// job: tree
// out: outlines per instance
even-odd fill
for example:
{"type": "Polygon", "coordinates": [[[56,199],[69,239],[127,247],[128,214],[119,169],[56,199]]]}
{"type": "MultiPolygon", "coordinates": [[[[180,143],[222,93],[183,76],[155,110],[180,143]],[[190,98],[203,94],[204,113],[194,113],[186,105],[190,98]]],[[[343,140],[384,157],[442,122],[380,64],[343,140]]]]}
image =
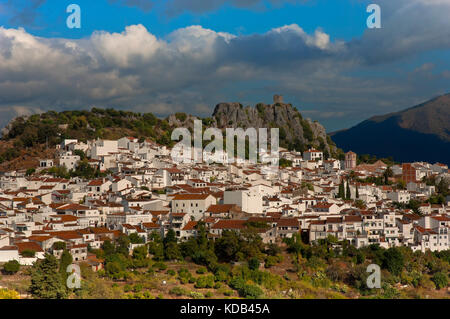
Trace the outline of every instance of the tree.
{"type": "Polygon", "coordinates": [[[442,177],[440,180],[440,181],[436,187],[436,191],[440,194],[444,196],[444,197],[448,195],[449,193],[449,187],[450,181],[447,179],[442,177]]]}
{"type": "Polygon", "coordinates": [[[342,199],[345,199],[345,191],[344,186],[344,182],[343,179],[339,185],[338,197],[342,199]]]}
{"type": "Polygon", "coordinates": [[[248,262],[248,265],[249,269],[254,270],[260,269],[259,268],[260,264],[260,260],[256,257],[251,258],[248,262]]]}
{"type": "Polygon", "coordinates": [[[7,275],[12,275],[16,273],[20,270],[20,265],[18,261],[16,260],[11,260],[4,264],[3,269],[4,273],[9,274],[7,275]]]}
{"type": "Polygon", "coordinates": [[[70,251],[64,250],[61,256],[59,264],[59,271],[64,282],[66,281],[69,274],[67,271],[67,267],[72,264],[73,260],[73,256],[68,252],[70,251]]]}
{"type": "Polygon", "coordinates": [[[228,230],[224,230],[221,237],[216,240],[215,247],[215,252],[218,258],[224,262],[228,262],[232,261],[236,259],[236,255],[240,248],[240,244],[239,235],[234,231],[228,230]]]}
{"type": "Polygon", "coordinates": [[[357,184],[356,187],[356,196],[355,194],[356,199],[359,199],[359,192],[357,184]]]}
{"type": "Polygon", "coordinates": [[[400,275],[404,266],[404,258],[401,252],[398,248],[394,247],[390,248],[384,252],[383,264],[384,268],[385,268],[394,275],[400,275]]]}
{"type": "Polygon", "coordinates": [[[351,197],[350,184],[348,180],[347,181],[346,190],[345,199],[349,200],[351,197]]]}
{"type": "Polygon", "coordinates": [[[181,250],[176,242],[171,241],[170,243],[169,241],[164,250],[165,258],[168,260],[181,260],[182,258],[181,250]]]}
{"type": "Polygon", "coordinates": [[[146,258],[147,258],[148,250],[146,246],[144,245],[142,246],[140,246],[133,249],[133,259],[142,260],[146,258]]]}
{"type": "Polygon", "coordinates": [[[118,244],[116,248],[116,253],[119,253],[125,256],[129,256],[129,248],[130,240],[128,236],[124,235],[123,235],[119,237],[117,242],[118,244]]]}
{"type": "Polygon", "coordinates": [[[55,242],[53,245],[53,249],[56,250],[62,250],[66,249],[66,243],[61,241],[62,242],[55,242]]]}
{"type": "Polygon", "coordinates": [[[52,255],[47,254],[43,260],[40,260],[35,263],[32,270],[30,292],[34,297],[45,299],[61,299],[67,297],[67,292],[65,284],[58,269],[58,262],[56,258],[52,255]]]}
{"type": "Polygon", "coordinates": [[[173,229],[169,229],[165,236],[163,240],[164,246],[167,246],[168,243],[173,242],[177,242],[176,234],[174,230],[173,229]]]}
{"type": "Polygon", "coordinates": [[[438,272],[434,274],[431,279],[434,283],[435,284],[437,289],[442,289],[447,287],[449,283],[449,281],[447,275],[443,272],[438,272]]]}
{"type": "Polygon", "coordinates": [[[85,160],[87,157],[84,151],[80,150],[75,150],[74,149],[73,154],[79,156],[81,161],[85,160]]]}
{"type": "Polygon", "coordinates": [[[133,244],[139,244],[144,243],[144,239],[136,233],[133,233],[129,235],[130,242],[133,244]]]}
{"type": "Polygon", "coordinates": [[[393,172],[391,168],[389,167],[391,166],[387,167],[383,174],[384,182],[385,185],[388,185],[389,183],[389,177],[392,177],[393,176],[393,172]]]}
{"type": "Polygon", "coordinates": [[[115,250],[115,247],[113,243],[109,240],[105,240],[102,246],[102,248],[106,256],[113,254],[115,250]]]}

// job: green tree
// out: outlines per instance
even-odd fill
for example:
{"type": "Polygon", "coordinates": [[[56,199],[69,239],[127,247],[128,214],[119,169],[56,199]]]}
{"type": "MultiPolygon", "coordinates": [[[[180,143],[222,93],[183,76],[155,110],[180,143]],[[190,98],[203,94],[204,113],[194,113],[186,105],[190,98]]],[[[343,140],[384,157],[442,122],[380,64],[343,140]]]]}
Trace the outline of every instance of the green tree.
{"type": "Polygon", "coordinates": [[[220,261],[228,262],[232,261],[236,259],[236,255],[240,249],[240,244],[239,235],[234,231],[228,230],[224,230],[221,237],[216,240],[215,247],[215,252],[220,261]]]}
{"type": "Polygon", "coordinates": [[[339,185],[338,196],[338,197],[342,199],[345,199],[345,192],[344,183],[343,179],[339,185]]]}
{"type": "Polygon", "coordinates": [[[11,275],[16,274],[20,269],[20,265],[18,261],[16,260],[12,260],[10,261],[9,261],[3,265],[3,270],[5,274],[11,275]]]}
{"type": "Polygon", "coordinates": [[[384,253],[383,260],[383,264],[384,268],[385,268],[394,275],[400,275],[403,269],[404,265],[404,258],[399,248],[395,247],[387,249],[384,253]]]}
{"type": "Polygon", "coordinates": [[[139,244],[144,243],[144,238],[140,236],[136,233],[131,233],[129,236],[130,242],[133,244],[139,244]]]}
{"type": "Polygon", "coordinates": [[[436,272],[432,277],[431,279],[434,283],[435,284],[437,289],[442,289],[447,287],[449,283],[448,276],[443,272],[436,272]]]}
{"type": "Polygon", "coordinates": [[[393,176],[393,172],[390,166],[388,167],[387,167],[383,174],[384,182],[385,185],[388,185],[389,183],[389,177],[392,177],[393,176]]]}
{"type": "Polygon", "coordinates": [[[62,299],[67,297],[67,292],[65,284],[61,275],[58,269],[58,262],[56,258],[52,255],[47,254],[44,259],[37,261],[34,265],[32,271],[31,279],[30,292],[34,297],[44,299],[62,299]]]}
{"type": "Polygon", "coordinates": [[[260,261],[257,257],[253,257],[248,261],[248,265],[249,269],[254,270],[255,270],[259,269],[260,265],[260,261]]]}
{"type": "Polygon", "coordinates": [[[165,258],[168,260],[182,260],[182,256],[181,251],[178,244],[176,242],[170,241],[172,242],[168,242],[164,250],[165,258]]]}
{"type": "Polygon", "coordinates": [[[69,274],[67,271],[67,267],[73,262],[73,258],[69,251],[65,250],[64,250],[61,256],[59,263],[59,271],[64,282],[66,281],[69,274]]]}
{"type": "Polygon", "coordinates": [[[165,236],[163,240],[164,246],[167,246],[168,243],[173,242],[177,242],[176,234],[174,230],[173,229],[169,229],[165,236]]]}
{"type": "Polygon", "coordinates": [[[351,197],[350,184],[348,179],[347,181],[346,190],[345,199],[349,200],[351,197]]]}

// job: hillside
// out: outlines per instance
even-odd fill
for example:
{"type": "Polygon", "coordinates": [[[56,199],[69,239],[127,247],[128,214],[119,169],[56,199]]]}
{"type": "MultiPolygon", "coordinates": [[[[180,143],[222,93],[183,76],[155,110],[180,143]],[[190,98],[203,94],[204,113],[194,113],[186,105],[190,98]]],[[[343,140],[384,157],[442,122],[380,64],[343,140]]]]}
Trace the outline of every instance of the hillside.
{"type": "Polygon", "coordinates": [[[218,128],[233,127],[239,127],[246,128],[250,127],[259,128],[279,128],[280,142],[280,146],[299,151],[304,151],[311,147],[314,147],[324,151],[326,157],[330,155],[336,155],[338,150],[335,145],[327,135],[324,127],[317,122],[303,118],[300,112],[290,104],[286,104],[281,102],[268,105],[260,103],[253,107],[248,106],[244,107],[238,103],[219,103],[212,114],[218,128]]]}
{"type": "Polygon", "coordinates": [[[351,150],[360,154],[372,154],[381,157],[392,156],[395,160],[405,162],[417,161],[438,162],[450,164],[450,94],[446,94],[411,108],[399,112],[373,117],[347,130],[336,132],[331,135],[336,144],[346,151],[351,150]]]}
{"type": "MultiPolygon", "coordinates": [[[[151,113],[138,113],[114,110],[94,108],[90,111],[70,111],[58,112],[52,111],[25,117],[19,117],[11,121],[2,131],[2,139],[0,143],[0,171],[36,167],[38,158],[51,157],[54,146],[66,138],[74,138],[84,141],[97,138],[110,139],[116,139],[126,136],[133,136],[142,139],[150,139],[162,145],[172,146],[171,135],[172,130],[177,127],[193,127],[193,120],[198,118],[181,112],[162,119],[158,118],[151,113]]],[[[243,107],[238,103],[221,103],[216,106],[212,117],[201,119],[205,127],[241,127],[245,128],[276,127],[280,128],[280,146],[303,151],[310,147],[315,147],[324,151],[325,156],[334,155],[339,151],[331,140],[326,134],[324,127],[318,123],[302,117],[299,111],[289,104],[279,103],[267,105],[261,103],[254,107],[243,107]]]]}

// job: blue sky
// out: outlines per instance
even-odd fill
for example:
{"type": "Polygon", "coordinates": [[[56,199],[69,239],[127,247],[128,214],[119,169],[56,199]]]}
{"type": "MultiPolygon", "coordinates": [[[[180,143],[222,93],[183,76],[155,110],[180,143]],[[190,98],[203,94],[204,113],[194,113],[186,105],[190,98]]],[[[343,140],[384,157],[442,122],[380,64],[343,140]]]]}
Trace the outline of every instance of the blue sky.
{"type": "Polygon", "coordinates": [[[180,111],[206,116],[211,114],[216,103],[237,101],[251,105],[261,102],[269,103],[274,93],[282,94],[306,116],[319,121],[330,131],[349,127],[371,116],[401,110],[450,91],[450,0],[380,0],[376,2],[381,6],[382,28],[369,30],[366,25],[368,1],[358,0],[175,0],[163,1],[141,0],[0,0],[0,108],[1,126],[12,116],[42,111],[102,107],[113,107],[143,112],[153,112],[161,116],[180,111]],[[76,2],[81,8],[82,29],[69,29],[66,25],[66,6],[76,2]]]}

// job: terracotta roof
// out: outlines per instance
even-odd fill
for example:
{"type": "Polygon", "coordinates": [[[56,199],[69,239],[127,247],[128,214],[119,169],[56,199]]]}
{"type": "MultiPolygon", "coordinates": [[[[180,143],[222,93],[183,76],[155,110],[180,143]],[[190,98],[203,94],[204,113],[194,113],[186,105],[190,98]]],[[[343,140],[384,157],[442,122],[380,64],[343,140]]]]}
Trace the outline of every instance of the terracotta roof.
{"type": "Polygon", "coordinates": [[[173,200],[203,200],[207,198],[211,194],[178,194],[173,197],[173,200]]]}
{"type": "Polygon", "coordinates": [[[31,250],[37,252],[43,252],[43,250],[37,243],[33,242],[18,242],[14,245],[17,246],[19,253],[21,253],[26,250],[31,250]]]}
{"type": "Polygon", "coordinates": [[[189,221],[183,228],[182,230],[193,230],[197,224],[197,221],[189,221]]]}
{"type": "Polygon", "coordinates": [[[241,229],[245,228],[245,226],[246,220],[221,220],[212,226],[212,229],[241,229]]]}

